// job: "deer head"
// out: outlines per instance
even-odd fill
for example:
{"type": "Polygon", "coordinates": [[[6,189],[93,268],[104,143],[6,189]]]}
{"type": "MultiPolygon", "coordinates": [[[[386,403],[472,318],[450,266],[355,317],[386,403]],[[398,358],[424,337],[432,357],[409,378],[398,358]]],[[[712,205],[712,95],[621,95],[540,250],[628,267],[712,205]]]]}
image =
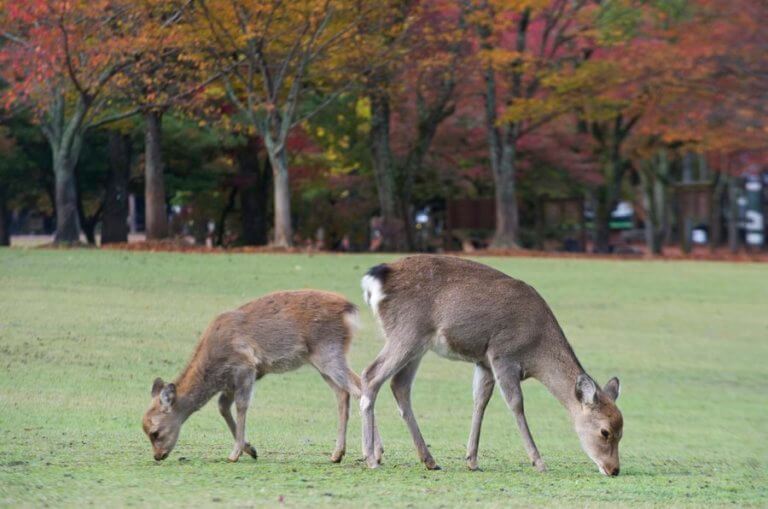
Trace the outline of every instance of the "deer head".
{"type": "Polygon", "coordinates": [[[617,378],[613,378],[601,389],[587,374],[583,374],[578,377],[575,388],[575,395],[581,406],[574,414],[574,423],[582,448],[595,463],[603,475],[617,476],[620,470],[619,445],[623,431],[623,420],[622,415],[615,403],[620,393],[620,383],[617,378]]]}
{"type": "Polygon", "coordinates": [[[173,449],[177,441],[183,420],[176,406],[176,386],[172,383],[165,384],[162,379],[158,378],[154,381],[151,393],[152,399],[150,406],[143,417],[142,426],[145,433],[151,441],[155,460],[164,460],[173,449]]]}

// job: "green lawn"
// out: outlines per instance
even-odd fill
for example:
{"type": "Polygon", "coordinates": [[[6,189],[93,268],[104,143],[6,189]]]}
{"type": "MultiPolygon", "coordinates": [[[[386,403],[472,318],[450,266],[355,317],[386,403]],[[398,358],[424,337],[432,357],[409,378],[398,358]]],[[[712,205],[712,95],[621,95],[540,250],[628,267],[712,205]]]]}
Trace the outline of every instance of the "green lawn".
{"type": "MultiPolygon", "coordinates": [[[[359,278],[369,266],[393,258],[379,255],[178,255],[89,250],[60,251],[0,249],[0,506],[198,506],[354,506],[531,506],[768,505],[768,266],[752,264],[604,261],[554,259],[486,258],[481,260],[536,286],[553,308],[584,366],[600,383],[617,374],[622,380],[621,407],[625,420],[620,477],[604,478],[580,449],[565,412],[537,381],[524,384],[528,422],[550,472],[541,475],[529,466],[511,414],[496,393],[487,411],[480,450],[481,472],[468,472],[463,457],[470,422],[472,366],[428,355],[417,377],[413,404],[424,434],[443,471],[431,472],[422,469],[388,389],[381,392],[377,416],[385,446],[385,464],[378,471],[367,471],[359,460],[359,413],[353,409],[347,458],[338,466],[327,461],[335,438],[336,414],[334,395],[311,367],[258,381],[248,421],[248,437],[261,454],[257,462],[245,456],[236,464],[226,463],[232,440],[213,402],[189,419],[172,456],[157,465],[139,423],[155,376],[172,379],[184,365],[205,325],[218,313],[272,290],[311,287],[339,291],[362,306],[359,278]]],[[[369,311],[363,307],[364,328],[351,349],[351,364],[358,372],[375,356],[382,343],[369,311]]]]}

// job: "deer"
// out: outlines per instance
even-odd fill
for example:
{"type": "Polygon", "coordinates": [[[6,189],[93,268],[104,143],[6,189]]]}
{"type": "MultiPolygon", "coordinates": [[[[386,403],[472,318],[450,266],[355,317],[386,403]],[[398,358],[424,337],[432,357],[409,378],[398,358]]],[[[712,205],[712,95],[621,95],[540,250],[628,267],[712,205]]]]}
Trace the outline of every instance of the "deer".
{"type": "MultiPolygon", "coordinates": [[[[246,417],[255,382],[268,374],[289,372],[309,363],[317,370],[336,395],[338,410],[338,426],[336,444],[330,460],[339,464],[345,454],[350,395],[360,398],[360,378],[349,368],[346,357],[351,341],[359,326],[358,308],[339,294],[313,290],[274,292],[220,315],[213,320],[202,335],[191,359],[173,383],[165,383],[160,377],[154,381],[151,392],[152,400],[142,420],[142,427],[151,442],[155,461],[165,460],[176,445],[183,423],[217,394],[219,411],[234,438],[234,446],[228,457],[229,462],[236,462],[244,452],[257,460],[257,451],[245,438],[246,417]],[[233,403],[237,413],[236,420],[232,414],[233,403]]],[[[381,458],[382,446],[377,437],[377,456],[381,458]]]]}
{"type": "Polygon", "coordinates": [[[437,255],[416,255],[371,268],[362,278],[363,297],[372,310],[383,332],[385,343],[377,357],[361,374],[362,390],[360,401],[363,424],[363,454],[368,467],[377,468],[382,460],[374,455],[375,435],[374,405],[381,386],[388,378],[400,413],[409,430],[419,458],[430,471],[440,469],[425,443],[411,405],[411,388],[422,357],[430,350],[445,358],[474,363],[473,392],[474,404],[466,457],[469,470],[478,470],[477,458],[482,419],[494,388],[497,384],[517,423],[528,458],[535,469],[543,473],[547,469],[534,442],[525,416],[521,382],[531,377],[541,382],[569,413],[582,448],[605,476],[617,476],[620,470],[619,445],[623,431],[623,417],[616,404],[620,391],[620,380],[612,377],[602,389],[584,370],[547,303],[531,286],[483,264],[456,257],[437,255]]]}

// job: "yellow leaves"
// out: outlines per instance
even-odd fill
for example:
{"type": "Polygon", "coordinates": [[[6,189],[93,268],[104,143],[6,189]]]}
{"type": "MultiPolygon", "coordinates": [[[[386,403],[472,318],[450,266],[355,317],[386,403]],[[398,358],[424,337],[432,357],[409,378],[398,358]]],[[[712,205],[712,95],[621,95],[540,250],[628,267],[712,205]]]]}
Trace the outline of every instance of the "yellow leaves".
{"type": "Polygon", "coordinates": [[[535,58],[529,53],[523,53],[513,50],[500,47],[495,48],[478,51],[478,56],[480,60],[485,66],[490,65],[495,69],[503,71],[508,70],[512,70],[511,67],[515,67],[514,71],[525,72],[526,65],[530,65],[535,58]]]}
{"type": "Polygon", "coordinates": [[[356,101],[355,108],[355,112],[356,116],[360,119],[369,120],[371,119],[371,107],[370,100],[366,97],[362,97],[356,101]]]}
{"type": "Polygon", "coordinates": [[[552,3],[551,0],[490,0],[489,3],[494,10],[499,11],[508,11],[514,13],[521,13],[526,10],[529,10],[533,13],[544,10],[550,7],[552,3]]]}
{"type": "Polygon", "coordinates": [[[548,116],[558,111],[559,101],[545,98],[534,97],[532,98],[518,98],[511,101],[504,112],[499,118],[499,123],[510,122],[517,122],[525,120],[529,120],[534,121],[548,116]]]}

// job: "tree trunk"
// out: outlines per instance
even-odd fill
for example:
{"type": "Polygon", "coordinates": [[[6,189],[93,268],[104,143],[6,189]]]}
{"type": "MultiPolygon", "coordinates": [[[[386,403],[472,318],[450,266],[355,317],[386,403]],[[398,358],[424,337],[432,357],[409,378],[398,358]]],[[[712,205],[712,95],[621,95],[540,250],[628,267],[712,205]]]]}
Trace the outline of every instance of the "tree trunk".
{"type": "Polygon", "coordinates": [[[706,158],[703,153],[699,152],[697,155],[698,159],[699,179],[701,181],[705,181],[710,179],[710,175],[709,166],[706,158]]]}
{"type": "Polygon", "coordinates": [[[682,164],[682,182],[687,184],[692,182],[694,180],[693,176],[694,154],[691,152],[686,152],[683,157],[682,164]]]}
{"type": "Polygon", "coordinates": [[[168,220],[167,216],[162,153],[162,112],[156,111],[151,111],[145,114],[145,199],[146,211],[145,216],[146,230],[146,239],[151,240],[162,239],[168,237],[168,220]]]}
{"type": "Polygon", "coordinates": [[[495,72],[490,65],[486,70],[484,78],[486,88],[484,97],[486,118],[486,129],[488,140],[489,156],[495,187],[495,210],[496,219],[494,236],[492,242],[492,247],[503,248],[518,248],[518,213],[516,196],[515,161],[516,126],[506,123],[497,128],[495,72]]]}
{"type": "Polygon", "coordinates": [[[597,253],[606,253],[610,252],[610,218],[612,209],[610,205],[611,200],[609,196],[609,189],[610,185],[606,184],[597,190],[594,209],[594,231],[595,233],[593,251],[597,253]]]}
{"type": "Polygon", "coordinates": [[[66,101],[63,93],[55,93],[52,98],[52,107],[45,122],[40,126],[48,142],[51,150],[54,179],[54,196],[56,219],[56,231],[53,239],[54,244],[79,244],[81,228],[78,213],[78,191],[75,170],[79,157],[83,139],[83,123],[90,106],[90,100],[82,96],[76,101],[69,118],[66,117],[66,101]]]}
{"type": "Polygon", "coordinates": [[[602,192],[598,193],[598,201],[595,213],[595,240],[594,251],[598,253],[609,253],[611,250],[610,237],[610,223],[613,211],[619,202],[621,195],[621,187],[624,172],[623,163],[620,154],[618,142],[614,142],[611,151],[611,159],[609,163],[607,181],[602,192]]]}
{"type": "Polygon", "coordinates": [[[108,179],[103,213],[101,241],[102,245],[113,243],[123,243],[128,241],[128,215],[129,211],[128,196],[128,184],[130,175],[131,153],[131,140],[129,136],[122,134],[117,131],[111,131],[109,137],[109,165],[110,171],[108,179]]]}
{"type": "Polygon", "coordinates": [[[291,216],[290,187],[289,176],[285,149],[283,143],[280,148],[276,150],[273,143],[267,143],[267,149],[273,171],[274,205],[274,245],[278,247],[290,247],[293,245],[291,216]]]}
{"type": "Polygon", "coordinates": [[[4,185],[0,184],[0,246],[10,246],[10,215],[7,204],[7,191],[4,185]]]}
{"type": "Polygon", "coordinates": [[[496,228],[492,242],[492,246],[498,248],[518,248],[518,232],[519,224],[514,161],[514,147],[509,144],[505,144],[502,148],[502,156],[496,172],[494,172],[495,182],[496,228]]]}
{"type": "Polygon", "coordinates": [[[218,221],[215,228],[216,230],[216,235],[214,245],[219,246],[224,246],[224,238],[226,227],[226,219],[235,207],[238,190],[237,186],[234,186],[230,191],[227,200],[222,210],[218,221]]]}
{"type": "Polygon", "coordinates": [[[650,253],[654,255],[658,255],[662,254],[662,242],[664,231],[662,217],[663,213],[661,208],[663,205],[660,194],[660,189],[657,174],[656,176],[651,162],[648,167],[642,169],[640,173],[643,184],[643,202],[646,213],[645,230],[646,245],[650,253]]]}
{"type": "Polygon", "coordinates": [[[85,213],[82,201],[82,194],[78,188],[77,199],[77,205],[78,215],[82,231],[86,238],[88,245],[96,245],[95,229],[101,215],[102,207],[100,206],[98,211],[93,216],[89,218],[85,213]]]}
{"type": "Polygon", "coordinates": [[[387,84],[380,84],[370,96],[371,106],[371,148],[373,168],[377,188],[379,203],[379,212],[382,222],[382,238],[381,249],[385,251],[401,251],[406,249],[405,226],[403,218],[398,211],[395,193],[395,172],[389,139],[390,117],[389,99],[385,92],[378,89],[380,87],[385,88],[387,84]]]}
{"type": "Polygon", "coordinates": [[[736,177],[728,176],[728,202],[729,206],[728,223],[728,240],[729,248],[732,253],[737,253],[739,248],[738,225],[738,190],[736,177]]]}
{"type": "Polygon", "coordinates": [[[710,244],[710,251],[713,252],[720,246],[722,239],[722,209],[723,197],[726,180],[721,173],[717,172],[714,178],[715,180],[712,194],[709,226],[710,236],[709,240],[710,244]]]}
{"type": "Polygon", "coordinates": [[[80,240],[81,227],[78,213],[76,179],[73,166],[69,161],[69,155],[60,155],[54,157],[53,163],[55,178],[56,220],[56,231],[54,238],[54,244],[77,244],[80,240]]]}
{"type": "Polygon", "coordinates": [[[242,234],[241,232],[241,243],[245,245],[265,245],[268,241],[268,214],[269,194],[271,183],[272,169],[268,159],[262,169],[259,164],[259,151],[260,145],[257,137],[249,137],[245,146],[239,148],[234,152],[238,163],[242,234]]]}

